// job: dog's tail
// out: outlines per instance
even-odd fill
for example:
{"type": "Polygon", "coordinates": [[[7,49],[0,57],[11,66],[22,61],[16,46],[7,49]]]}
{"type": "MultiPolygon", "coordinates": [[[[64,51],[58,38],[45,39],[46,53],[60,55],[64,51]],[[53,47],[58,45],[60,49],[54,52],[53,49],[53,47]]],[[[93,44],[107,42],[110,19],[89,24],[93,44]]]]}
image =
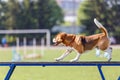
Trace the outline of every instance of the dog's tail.
{"type": "Polygon", "coordinates": [[[106,36],[108,37],[108,33],[104,26],[95,18],[94,17],[94,22],[97,26],[105,35],[106,36]]]}

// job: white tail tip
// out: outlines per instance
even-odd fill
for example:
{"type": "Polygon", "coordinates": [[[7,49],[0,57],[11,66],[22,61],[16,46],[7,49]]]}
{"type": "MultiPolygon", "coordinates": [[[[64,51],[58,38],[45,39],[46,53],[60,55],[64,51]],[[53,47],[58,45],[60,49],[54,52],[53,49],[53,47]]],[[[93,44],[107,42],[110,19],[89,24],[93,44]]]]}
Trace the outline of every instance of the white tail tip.
{"type": "Polygon", "coordinates": [[[94,23],[98,26],[96,27],[100,27],[99,28],[103,26],[96,18],[94,18],[94,23]]]}

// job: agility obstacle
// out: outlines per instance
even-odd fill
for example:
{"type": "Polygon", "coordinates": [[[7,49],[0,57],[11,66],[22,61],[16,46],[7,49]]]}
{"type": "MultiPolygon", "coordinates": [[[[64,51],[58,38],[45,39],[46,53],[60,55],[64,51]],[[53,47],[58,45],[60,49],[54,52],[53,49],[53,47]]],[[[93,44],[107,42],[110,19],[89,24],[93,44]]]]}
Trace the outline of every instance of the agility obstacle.
{"type": "MultiPolygon", "coordinates": [[[[105,80],[105,77],[101,68],[103,67],[101,66],[120,66],[120,62],[113,61],[111,62],[100,62],[97,61],[93,62],[0,62],[0,66],[9,66],[10,68],[5,78],[3,79],[5,80],[9,80],[14,71],[17,65],[18,66],[44,66],[42,67],[49,66],[97,66],[99,72],[102,80],[105,80]]],[[[118,80],[120,80],[120,76],[119,75],[118,80]]]]}

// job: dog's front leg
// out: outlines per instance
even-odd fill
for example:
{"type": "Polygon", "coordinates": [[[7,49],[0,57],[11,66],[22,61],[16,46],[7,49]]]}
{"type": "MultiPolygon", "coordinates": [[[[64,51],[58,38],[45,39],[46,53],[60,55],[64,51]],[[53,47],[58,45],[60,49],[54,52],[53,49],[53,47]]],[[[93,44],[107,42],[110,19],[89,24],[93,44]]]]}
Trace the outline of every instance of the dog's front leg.
{"type": "Polygon", "coordinates": [[[79,53],[77,53],[76,57],[73,59],[69,61],[71,62],[77,62],[79,59],[81,54],[79,53]]]}
{"type": "Polygon", "coordinates": [[[73,51],[73,50],[74,49],[70,48],[66,50],[65,53],[64,53],[59,57],[54,60],[59,61],[60,61],[64,59],[67,55],[73,51]]]}

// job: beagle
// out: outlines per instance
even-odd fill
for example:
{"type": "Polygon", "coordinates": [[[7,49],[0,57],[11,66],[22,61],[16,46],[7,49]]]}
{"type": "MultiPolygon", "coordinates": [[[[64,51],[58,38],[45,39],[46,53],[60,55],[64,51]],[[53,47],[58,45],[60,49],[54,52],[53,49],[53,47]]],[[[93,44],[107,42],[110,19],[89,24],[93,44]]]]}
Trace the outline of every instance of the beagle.
{"type": "Polygon", "coordinates": [[[99,56],[100,54],[100,50],[104,51],[105,52],[104,57],[106,57],[108,60],[109,62],[112,58],[112,48],[110,46],[110,41],[108,35],[108,33],[104,26],[96,19],[94,19],[94,22],[97,26],[102,32],[102,33],[92,35],[88,36],[78,35],[70,34],[64,33],[66,32],[62,32],[58,34],[57,34],[55,38],[53,38],[53,42],[55,46],[56,44],[56,46],[61,43],[62,43],[66,46],[71,47],[64,52],[66,53],[63,53],[60,57],[56,58],[56,61],[60,61],[62,60],[70,53],[74,50],[78,51],[77,52],[77,54],[75,58],[70,61],[73,62],[77,62],[79,59],[81,54],[82,54],[86,51],[91,50],[95,48],[96,48],[96,56],[99,56]]]}

